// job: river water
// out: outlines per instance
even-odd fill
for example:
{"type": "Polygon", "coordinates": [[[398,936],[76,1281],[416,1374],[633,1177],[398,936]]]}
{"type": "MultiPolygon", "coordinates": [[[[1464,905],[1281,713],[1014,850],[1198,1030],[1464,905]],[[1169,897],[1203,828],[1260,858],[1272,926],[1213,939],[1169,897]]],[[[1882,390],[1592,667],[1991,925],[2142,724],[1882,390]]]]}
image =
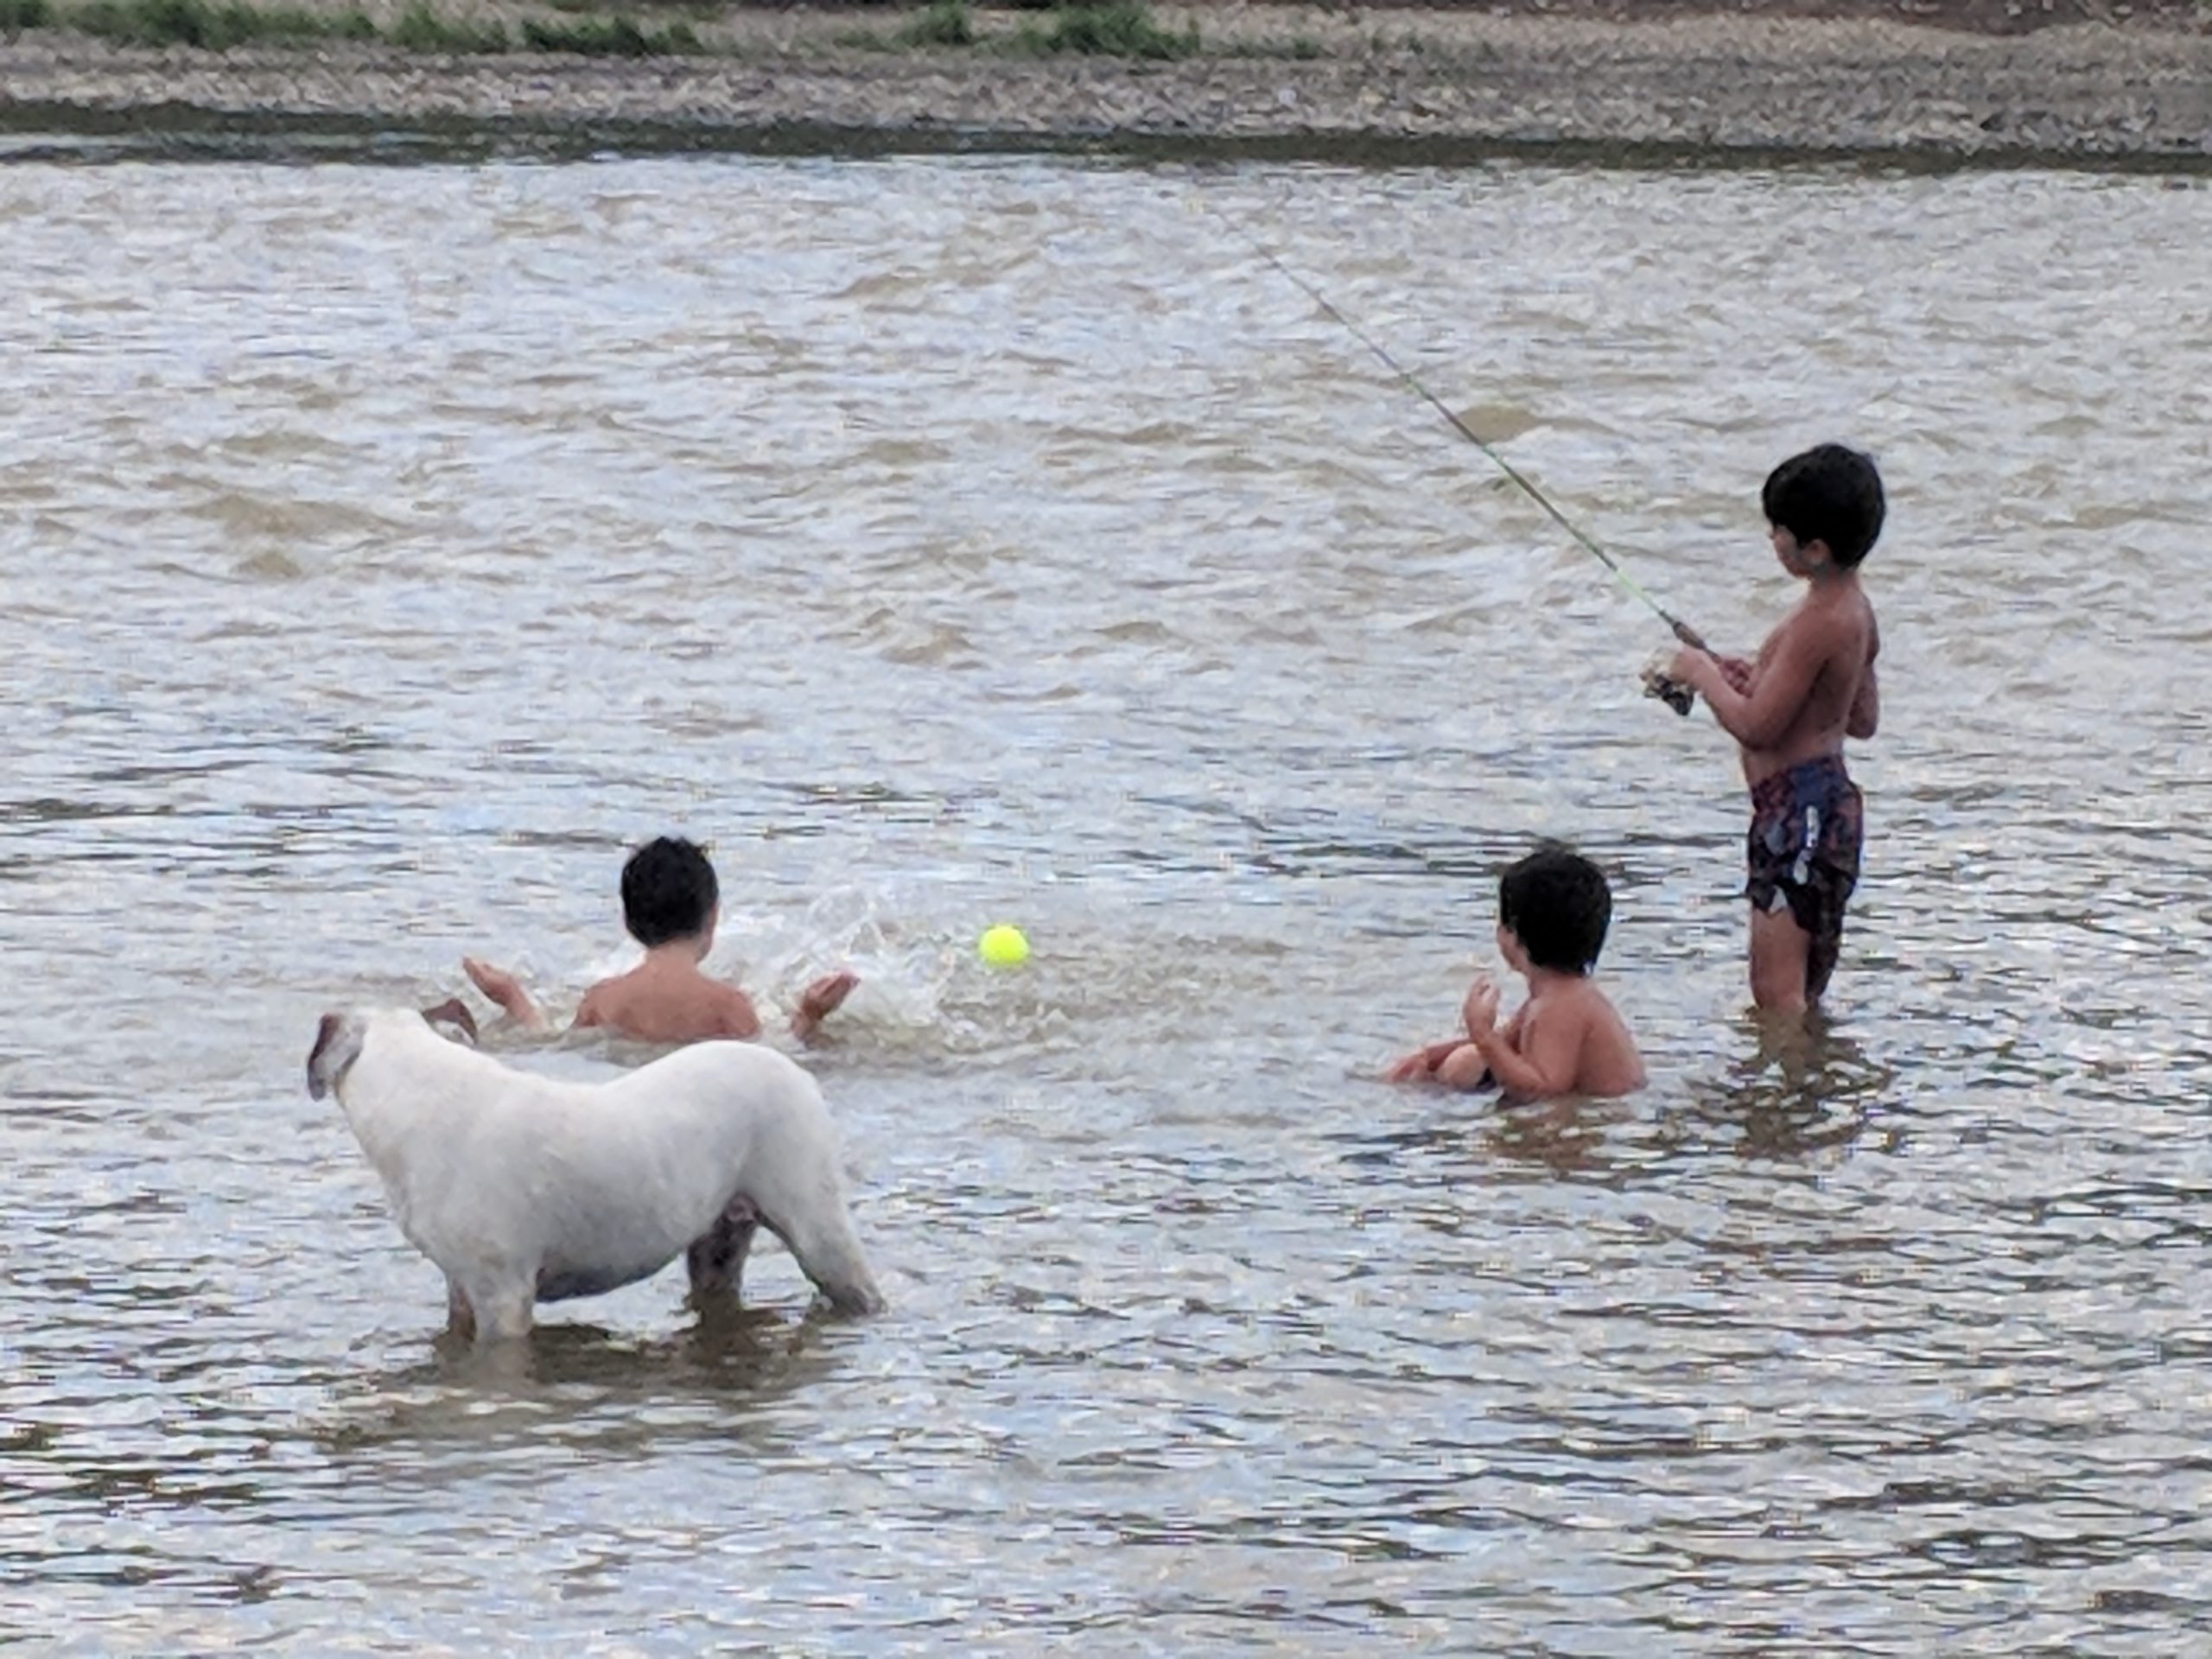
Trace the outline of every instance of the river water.
{"type": "MultiPolygon", "coordinates": [[[[395,168],[21,162],[1,170],[1,645],[13,715],[0,812],[0,1633],[57,1650],[936,1654],[1264,1652],[2172,1654],[2212,1645],[2208,949],[2212,949],[2205,493],[2212,435],[2212,193],[2182,182],[2078,175],[1157,167],[944,157],[395,168]],[[849,962],[865,982],[813,1063],[842,1127],[887,1316],[824,1319],[779,1249],[756,1257],[743,1318],[686,1314],[678,1275],[554,1310],[525,1350],[477,1355],[442,1343],[439,1278],[401,1239],[334,1103],[306,1098],[302,1065],[323,1008],[444,996],[467,949],[511,961],[559,1008],[625,956],[614,883],[626,847],[666,829],[712,842],[728,912],[713,964],[783,1006],[811,971],[849,962]],[[1739,790],[1725,738],[1639,696],[1654,620],[1256,251],[1315,282],[1708,634],[1749,645],[1791,600],[1756,505],[1772,462],[1829,436],[1878,454],[1893,506],[1866,575],[1884,623],[1885,728],[1853,761],[1869,797],[1869,863],[1826,1029],[1764,1033],[1744,1014],[1739,790]],[[1573,839],[1614,874],[1618,917],[1602,969],[1654,1072],[1631,1102],[1516,1109],[1376,1082],[1389,1057],[1448,1030],[1469,976],[1493,962],[1494,872],[1541,834],[1573,839]],[[1030,932],[1026,969],[985,969],[971,941],[1001,918],[1030,932]]],[[[519,1064],[597,1073],[635,1054],[508,1045],[519,1064]]]]}

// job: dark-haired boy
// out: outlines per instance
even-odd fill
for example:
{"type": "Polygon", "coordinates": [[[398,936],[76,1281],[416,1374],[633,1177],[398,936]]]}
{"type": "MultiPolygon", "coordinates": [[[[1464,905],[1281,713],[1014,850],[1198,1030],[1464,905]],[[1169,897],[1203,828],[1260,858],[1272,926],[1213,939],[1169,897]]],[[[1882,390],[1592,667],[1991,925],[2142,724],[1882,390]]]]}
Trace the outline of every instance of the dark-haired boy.
{"type": "Polygon", "coordinates": [[[1845,741],[1874,736],[1878,722],[1878,629],[1858,571],[1885,523],[1885,503],[1878,474],[1870,457],[1831,443],[1789,458],[1767,478],[1761,497],[1775,552],[1785,569],[1808,584],[1804,597],[1770,633],[1751,664],[1688,648],[1675,655],[1669,673],[1704,696],[1721,728],[1738,741],[1751,801],[1745,894],[1751,899],[1750,973],[1754,1001],[1762,1008],[1799,1013],[1823,994],[1837,962],[1846,906],[1859,874],[1864,801],[1844,766],[1845,741]]]}
{"type": "Polygon", "coordinates": [[[1643,1086],[1645,1072],[1631,1037],[1611,1003],[1590,979],[1611,921],[1611,896],[1605,877],[1593,863],[1562,847],[1545,846],[1509,867],[1500,880],[1497,943],[1506,963],[1529,984],[1528,998],[1504,1027],[1497,1027],[1498,992],[1488,977],[1478,976],[1462,1007],[1465,1035],[1432,1045],[1398,1062],[1387,1074],[1393,1082],[1429,1078],[1463,1089],[1493,1081],[1508,1094],[1530,1099],[1569,1095],[1615,1097],[1643,1086]]]}
{"type": "MultiPolygon", "coordinates": [[[[683,1043],[722,1038],[753,1039],[761,1030],[759,1015],[743,990],[704,974],[699,965],[711,947],[719,915],[717,879],[703,850],[688,840],[662,836],[639,848],[624,865],[620,886],[626,926],[646,953],[634,968],[589,987],[574,1018],[577,1027],[603,1027],[632,1039],[658,1043],[683,1043]]],[[[514,976],[474,957],[463,957],[463,967],[478,988],[521,1025],[541,1029],[548,1022],[514,976]]],[[[791,1026],[801,1040],[810,1039],[821,1021],[842,1003],[857,980],[848,971],[825,976],[806,988],[791,1026]]]]}

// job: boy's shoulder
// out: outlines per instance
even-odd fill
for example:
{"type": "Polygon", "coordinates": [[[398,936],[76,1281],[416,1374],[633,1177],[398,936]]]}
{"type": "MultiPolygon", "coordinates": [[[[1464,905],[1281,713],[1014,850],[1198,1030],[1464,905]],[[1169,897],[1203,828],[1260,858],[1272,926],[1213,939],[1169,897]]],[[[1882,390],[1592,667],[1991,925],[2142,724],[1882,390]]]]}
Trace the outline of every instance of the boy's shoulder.
{"type": "Polygon", "coordinates": [[[1546,996],[1532,1000],[1527,1010],[1535,1020],[1570,1026],[1587,1042],[1594,1038],[1603,1039],[1626,1033],[1625,1023],[1607,993],[1586,975],[1552,989],[1546,996]]]}
{"type": "Polygon", "coordinates": [[[1864,590],[1855,582],[1847,589],[1828,594],[1807,594],[1768,632],[1758,653],[1762,663],[1771,659],[1787,647],[1825,653],[1864,645],[1869,657],[1879,638],[1874,610],[1864,590]]]}
{"type": "Polygon", "coordinates": [[[1530,997],[1517,1017],[1530,1023],[1586,1025],[1592,1020],[1611,1014],[1611,1005],[1602,991],[1586,975],[1554,982],[1530,997]]]}

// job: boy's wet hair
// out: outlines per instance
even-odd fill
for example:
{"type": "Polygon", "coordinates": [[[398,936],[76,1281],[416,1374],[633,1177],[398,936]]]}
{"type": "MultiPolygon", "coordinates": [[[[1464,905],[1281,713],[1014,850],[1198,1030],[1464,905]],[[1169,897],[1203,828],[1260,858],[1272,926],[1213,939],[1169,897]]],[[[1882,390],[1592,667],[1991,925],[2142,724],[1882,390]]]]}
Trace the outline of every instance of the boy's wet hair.
{"type": "Polygon", "coordinates": [[[626,930],[648,949],[672,940],[697,935],[704,930],[718,900],[718,880],[704,850],[687,839],[663,836],[640,846],[626,861],[621,875],[620,890],[626,930]]]}
{"type": "Polygon", "coordinates": [[[1823,444],[1783,461],[1768,477],[1762,490],[1762,505],[1768,522],[1789,531],[1801,546],[1817,540],[1825,543],[1839,569],[1857,568],[1877,540],[1885,517],[1885,500],[1878,474],[1871,457],[1840,444],[1823,444]]]}
{"type": "Polygon", "coordinates": [[[1508,868],[1499,880],[1499,912],[1502,924],[1514,933],[1533,965],[1554,971],[1581,975],[1595,965],[1609,927],[1611,911],[1610,885],[1596,865],[1561,844],[1547,843],[1508,868]]]}

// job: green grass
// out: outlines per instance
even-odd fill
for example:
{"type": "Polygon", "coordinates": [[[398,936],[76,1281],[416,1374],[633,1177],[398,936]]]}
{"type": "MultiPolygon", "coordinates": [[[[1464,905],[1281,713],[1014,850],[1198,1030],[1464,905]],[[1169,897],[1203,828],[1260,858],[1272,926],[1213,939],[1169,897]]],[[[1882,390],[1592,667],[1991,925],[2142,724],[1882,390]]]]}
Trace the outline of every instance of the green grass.
{"type": "Polygon", "coordinates": [[[968,47],[976,44],[976,37],[972,9],[968,0],[933,0],[893,36],[894,44],[907,47],[968,47]]]}
{"type": "Polygon", "coordinates": [[[1223,55],[1256,60],[1306,61],[1318,60],[1326,55],[1325,46],[1313,37],[1300,35],[1287,39],[1262,39],[1228,43],[1219,48],[1223,55]]]}
{"type": "Polygon", "coordinates": [[[1026,24],[1016,38],[1022,49],[1050,54],[1063,53],[1168,60],[1193,55],[1199,48],[1199,35],[1195,22],[1181,33],[1160,28],[1141,0],[1109,0],[1109,4],[1066,6],[1052,13],[1046,28],[1026,24]]]}
{"type": "Polygon", "coordinates": [[[680,12],[703,20],[721,16],[725,9],[724,0],[543,0],[552,11],[571,15],[594,14],[639,15],[658,12],[680,12]]]}
{"type": "Polygon", "coordinates": [[[495,20],[481,22],[447,19],[434,10],[426,0],[413,0],[392,26],[390,36],[392,43],[407,50],[456,55],[490,54],[511,51],[513,46],[504,25],[495,20]]]}
{"type": "MultiPolygon", "coordinates": [[[[56,25],[125,45],[185,46],[216,51],[258,41],[387,40],[404,50],[453,55],[502,53],[518,49],[505,25],[499,21],[449,18],[437,12],[429,0],[412,0],[385,35],[359,8],[335,13],[314,12],[295,5],[259,5],[243,0],[91,0],[71,10],[55,10],[50,0],[0,0],[0,32],[56,25]]],[[[706,49],[690,23],[679,21],[658,29],[643,28],[627,17],[528,18],[519,24],[523,45],[535,51],[630,57],[702,53],[706,49]]]]}
{"type": "Polygon", "coordinates": [[[571,21],[530,18],[520,24],[524,44],[533,50],[594,56],[639,57],[701,53],[703,49],[698,36],[687,22],[678,22],[657,30],[644,29],[626,16],[580,16],[571,21]]]}
{"type": "Polygon", "coordinates": [[[73,11],[54,14],[53,21],[86,34],[124,44],[149,46],[181,45],[218,50],[258,41],[368,40],[377,36],[374,22],[359,9],[335,14],[318,13],[291,6],[258,7],[237,0],[218,6],[198,0],[97,0],[73,11]]]}

